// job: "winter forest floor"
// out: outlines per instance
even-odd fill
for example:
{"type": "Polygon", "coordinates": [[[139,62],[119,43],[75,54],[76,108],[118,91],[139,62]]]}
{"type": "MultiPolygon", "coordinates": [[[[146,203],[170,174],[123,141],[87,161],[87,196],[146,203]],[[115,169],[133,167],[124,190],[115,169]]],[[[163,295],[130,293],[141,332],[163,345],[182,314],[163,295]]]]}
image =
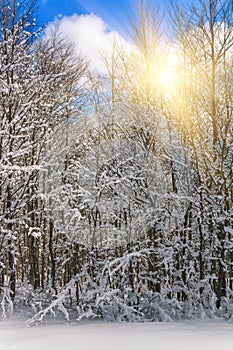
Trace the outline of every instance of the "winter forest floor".
{"type": "Polygon", "coordinates": [[[27,350],[31,349],[36,350],[47,350],[51,349],[62,350],[119,350],[155,349],[158,350],[194,350],[198,349],[203,350],[233,350],[233,323],[207,322],[188,322],[154,323],[110,323],[98,322],[74,323],[46,324],[39,327],[26,327],[25,320],[14,318],[12,319],[0,322],[0,350],[27,350]]]}

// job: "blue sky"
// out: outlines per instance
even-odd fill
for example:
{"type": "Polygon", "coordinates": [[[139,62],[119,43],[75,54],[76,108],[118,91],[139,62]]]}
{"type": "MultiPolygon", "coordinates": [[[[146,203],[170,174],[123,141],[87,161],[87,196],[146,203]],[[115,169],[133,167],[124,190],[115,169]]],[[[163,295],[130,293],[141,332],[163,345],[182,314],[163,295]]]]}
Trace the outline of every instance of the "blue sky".
{"type": "Polygon", "coordinates": [[[133,6],[134,1],[132,0],[71,0],[39,0],[40,10],[39,9],[40,17],[40,22],[44,23],[48,21],[53,21],[54,17],[60,15],[66,16],[70,16],[75,13],[79,15],[81,14],[94,13],[96,16],[101,17],[108,26],[110,30],[121,30],[122,24],[126,17],[127,10],[129,10],[131,6],[133,6]]]}
{"type": "MultiPolygon", "coordinates": [[[[55,17],[59,15],[66,16],[71,16],[74,14],[85,14],[92,13],[101,18],[108,26],[109,30],[118,30],[119,32],[123,32],[123,27],[122,23],[125,23],[127,19],[127,11],[134,7],[136,0],[38,0],[40,7],[40,22],[44,23],[49,21],[53,21],[55,17]]],[[[165,5],[166,0],[157,0],[154,2],[160,6],[162,11],[165,11],[166,6],[165,5]]]]}

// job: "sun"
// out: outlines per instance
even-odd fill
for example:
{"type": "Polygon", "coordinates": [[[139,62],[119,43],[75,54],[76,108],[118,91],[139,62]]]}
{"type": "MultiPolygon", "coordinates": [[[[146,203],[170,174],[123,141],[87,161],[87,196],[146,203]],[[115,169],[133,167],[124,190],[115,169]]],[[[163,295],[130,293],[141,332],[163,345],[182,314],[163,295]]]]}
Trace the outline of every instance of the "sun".
{"type": "Polygon", "coordinates": [[[164,92],[166,92],[170,93],[175,89],[177,82],[177,75],[175,69],[172,67],[166,66],[159,70],[158,77],[158,85],[160,89],[164,92]]]}
{"type": "Polygon", "coordinates": [[[176,89],[177,85],[179,81],[179,76],[177,66],[178,68],[178,57],[174,50],[170,49],[165,57],[164,56],[158,67],[157,76],[156,82],[161,92],[165,95],[170,95],[174,93],[176,89]]]}

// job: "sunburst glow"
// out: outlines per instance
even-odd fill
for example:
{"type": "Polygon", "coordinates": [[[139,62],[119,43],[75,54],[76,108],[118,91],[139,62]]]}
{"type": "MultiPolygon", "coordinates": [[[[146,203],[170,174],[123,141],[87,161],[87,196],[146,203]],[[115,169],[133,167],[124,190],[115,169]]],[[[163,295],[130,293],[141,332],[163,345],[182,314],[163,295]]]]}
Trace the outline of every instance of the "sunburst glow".
{"type": "Polygon", "coordinates": [[[150,65],[150,75],[149,80],[155,88],[159,90],[165,96],[169,95],[173,95],[175,92],[180,79],[178,72],[178,56],[173,49],[170,49],[166,56],[162,56],[160,62],[152,63],[150,65]]]}
{"type": "Polygon", "coordinates": [[[171,93],[175,91],[179,78],[179,76],[177,71],[178,61],[178,57],[174,51],[174,50],[170,49],[167,55],[164,59],[159,68],[158,75],[158,83],[159,87],[163,93],[171,94],[171,93]]]}
{"type": "Polygon", "coordinates": [[[168,66],[169,67],[165,67],[159,71],[158,78],[158,84],[160,88],[163,92],[170,92],[174,90],[176,86],[178,77],[174,67],[173,68],[168,66]]]}

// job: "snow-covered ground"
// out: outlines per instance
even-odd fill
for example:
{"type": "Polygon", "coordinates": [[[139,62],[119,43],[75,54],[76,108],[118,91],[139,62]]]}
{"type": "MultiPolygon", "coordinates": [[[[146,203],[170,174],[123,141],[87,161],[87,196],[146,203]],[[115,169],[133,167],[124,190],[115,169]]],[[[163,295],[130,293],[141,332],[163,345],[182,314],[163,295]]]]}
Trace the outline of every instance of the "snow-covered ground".
{"type": "Polygon", "coordinates": [[[90,350],[170,350],[233,350],[233,324],[229,323],[205,322],[188,322],[166,323],[146,323],[142,324],[122,323],[105,323],[99,322],[75,324],[45,325],[34,328],[27,327],[23,321],[16,320],[0,321],[0,350],[90,350]]]}

